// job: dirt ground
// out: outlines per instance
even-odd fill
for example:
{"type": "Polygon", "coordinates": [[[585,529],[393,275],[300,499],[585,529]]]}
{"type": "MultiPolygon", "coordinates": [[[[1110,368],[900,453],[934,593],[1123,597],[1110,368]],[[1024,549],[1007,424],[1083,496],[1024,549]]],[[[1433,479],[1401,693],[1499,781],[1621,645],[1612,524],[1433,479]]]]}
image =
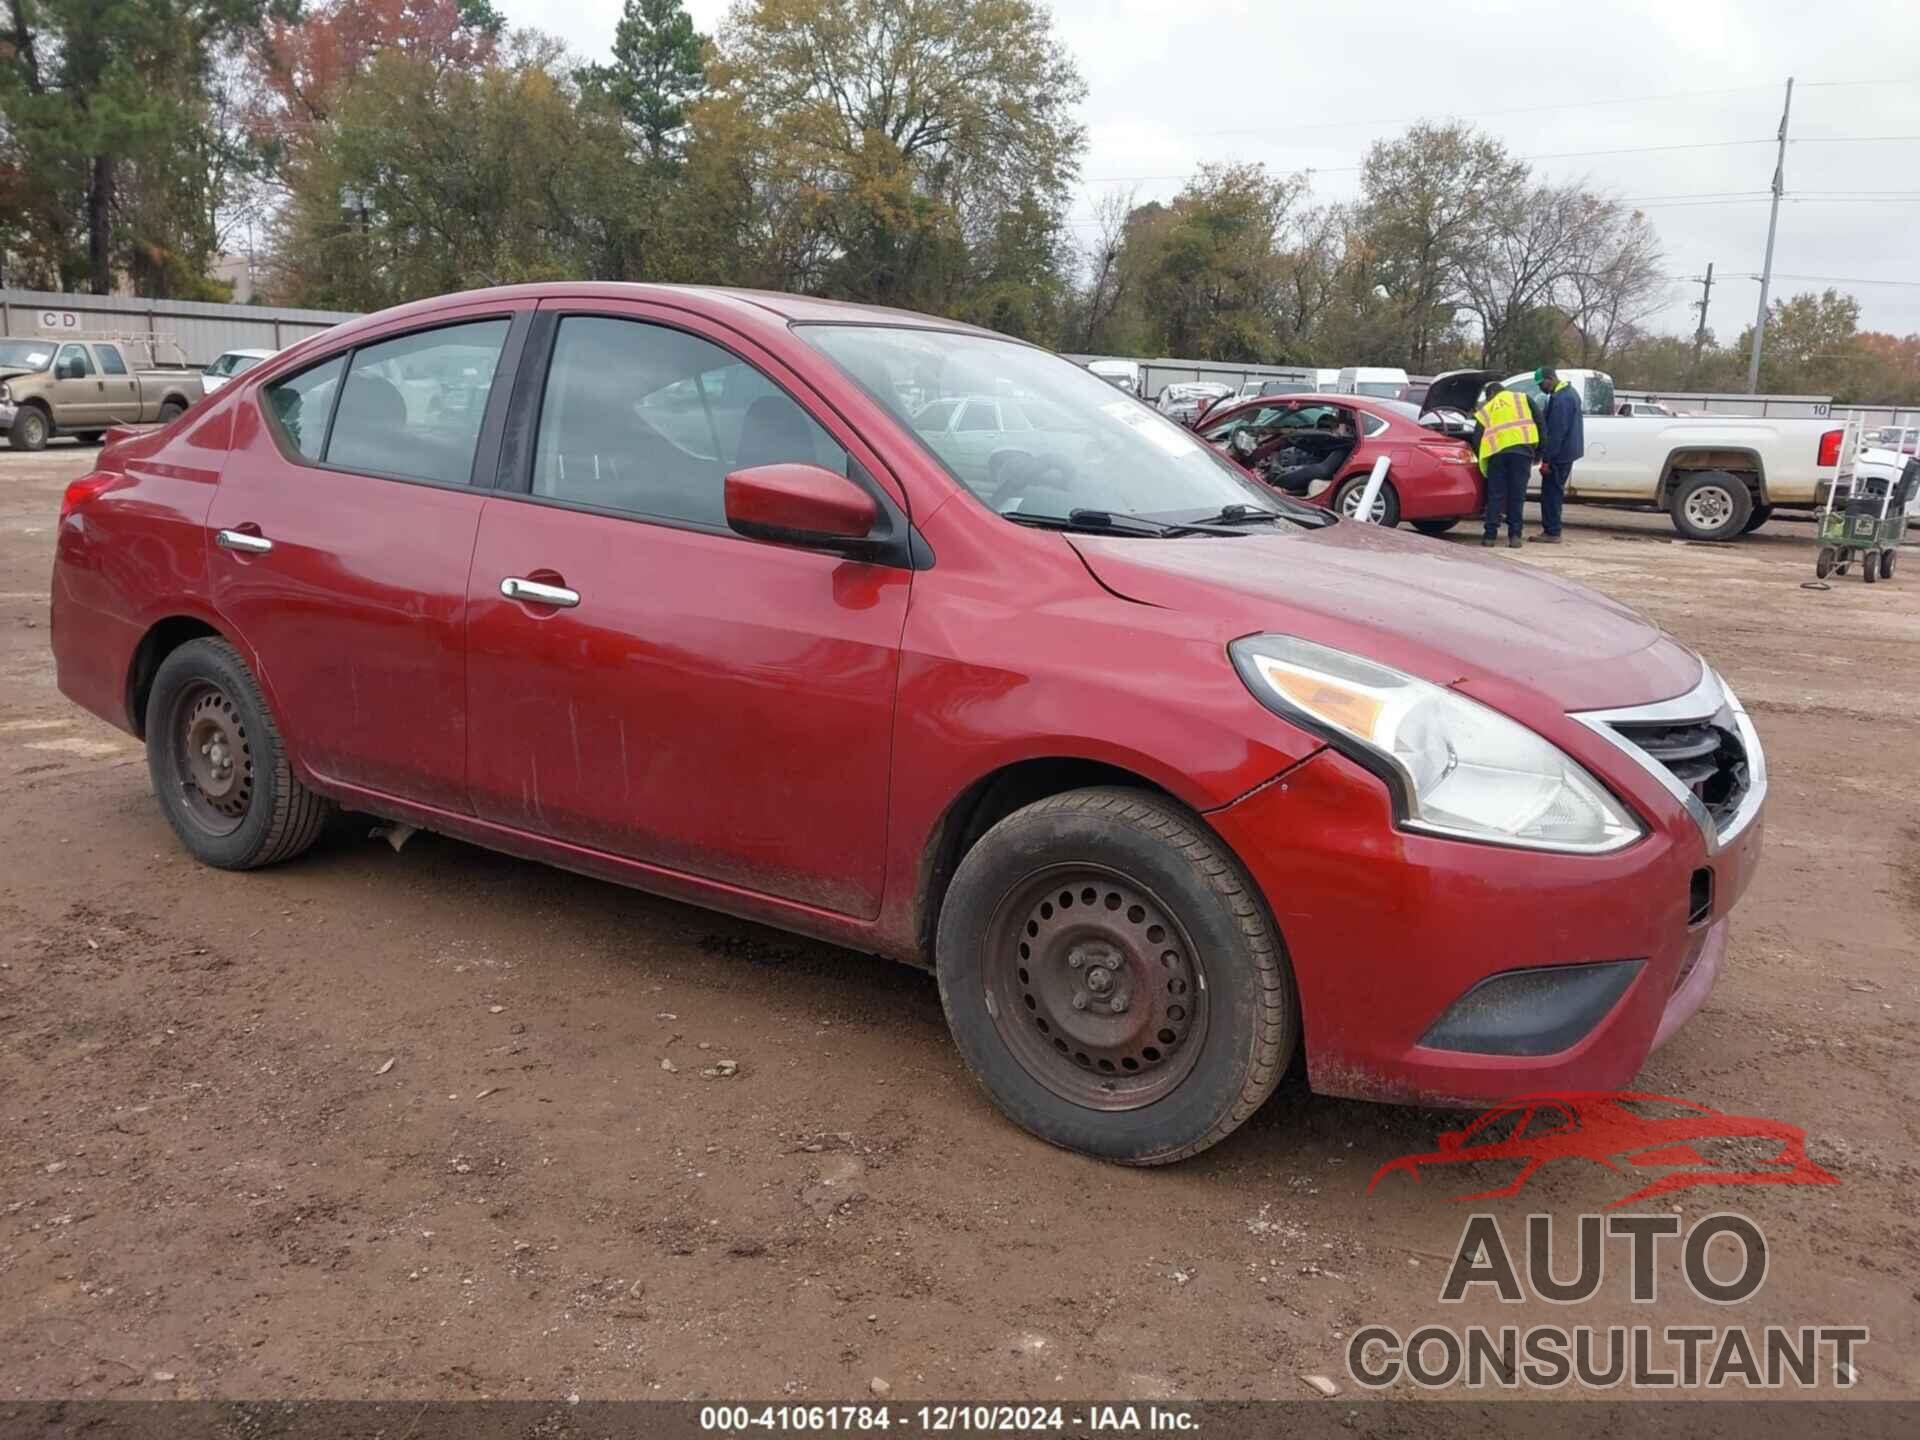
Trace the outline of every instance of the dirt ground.
{"type": "MultiPolygon", "coordinates": [[[[1644,1323],[1615,1279],[1575,1317],[1546,1305],[1441,1307],[1437,1292],[1468,1213],[1448,1181],[1365,1192],[1376,1166],[1433,1144],[1459,1115],[1319,1100],[1294,1077],[1244,1131],[1198,1160],[1158,1172],[1117,1169],[1050,1149],[998,1119],[949,1046],[932,980],[886,963],[422,834],[398,854],[348,820],[303,862],[256,874],[219,874],[186,860],[154,805],[140,748],[59,696],[47,647],[47,589],[58,498],[89,453],[64,445],[0,460],[0,1397],[865,1397],[877,1376],[906,1398],[1305,1398],[1320,1374],[1351,1396],[1343,1342],[1359,1325],[1483,1319],[1644,1323]]],[[[1709,655],[1754,711],[1773,769],[1767,859],[1736,920],[1729,970],[1700,1016],[1648,1065],[1643,1088],[1801,1125],[1839,1187],[1695,1191],[1678,1198],[1688,1218],[1734,1207],[1765,1230],[1772,1260],[1766,1286],[1738,1317],[1693,1300],[1667,1263],[1657,1323],[1867,1324],[1856,1395],[1920,1398],[1920,1241],[1915,1100],[1920,1091],[1920,550],[1893,584],[1812,590],[1811,526],[1786,520],[1731,548],[1680,544],[1662,517],[1573,509],[1567,546],[1520,556],[1624,598],[1709,655]]],[[[1507,1218],[1597,1210],[1622,1194],[1621,1177],[1578,1165],[1484,1208],[1507,1218]]]]}

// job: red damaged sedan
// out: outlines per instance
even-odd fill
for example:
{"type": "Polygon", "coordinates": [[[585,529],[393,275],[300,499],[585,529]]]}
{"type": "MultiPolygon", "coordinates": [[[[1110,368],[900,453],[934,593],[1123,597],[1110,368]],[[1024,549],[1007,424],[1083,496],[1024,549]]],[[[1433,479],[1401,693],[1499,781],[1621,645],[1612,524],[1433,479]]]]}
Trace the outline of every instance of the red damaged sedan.
{"type": "Polygon", "coordinates": [[[192,855],[232,871],[289,860],[313,844],[335,808],[369,813],[931,968],[959,1049],[995,1102],[1020,1125],[1057,1144],[1127,1163],[1171,1162],[1221,1140],[1264,1102],[1298,1051],[1320,1092],[1432,1103],[1623,1086],[1709,991],[1760,847],[1766,770],[1753,725],[1702,659],[1613,601],[1500,556],[1439,548],[1295,502],[1252,480],[1191,433],[1045,351],[945,320],[770,294],[573,283],[452,295],[351,321],[273,357],[164,429],[114,438],[61,504],[51,630],[62,691],[146,742],[158,804],[192,855]],[[954,409],[986,401],[993,430],[961,425],[954,409]]]}
{"type": "Polygon", "coordinates": [[[1199,434],[1255,476],[1289,495],[1354,517],[1376,459],[1389,458],[1388,476],[1374,503],[1371,519],[1389,529],[1405,520],[1424,535],[1439,535],[1484,512],[1484,481],[1466,439],[1447,432],[1438,418],[1423,424],[1421,408],[1401,401],[1343,394],[1258,398],[1207,412],[1196,425],[1199,434]]]}

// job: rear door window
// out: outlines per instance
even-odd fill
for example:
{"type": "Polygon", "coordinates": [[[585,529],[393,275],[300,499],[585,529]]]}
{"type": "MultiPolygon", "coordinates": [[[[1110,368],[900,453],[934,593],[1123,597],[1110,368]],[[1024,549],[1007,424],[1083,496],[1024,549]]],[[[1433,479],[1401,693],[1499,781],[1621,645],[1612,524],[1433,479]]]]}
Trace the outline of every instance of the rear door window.
{"type": "Polygon", "coordinates": [[[269,418],[286,445],[306,460],[319,462],[322,454],[328,421],[345,363],[345,356],[337,357],[270,385],[264,392],[269,418]]]}
{"type": "Polygon", "coordinates": [[[110,375],[124,376],[129,372],[116,346],[102,344],[95,347],[95,352],[103,372],[110,375]]]}
{"type": "Polygon", "coordinates": [[[324,454],[326,464],[360,472],[453,484],[471,484],[475,450],[494,375],[511,323],[502,317],[415,333],[358,349],[353,354],[324,454]]]}

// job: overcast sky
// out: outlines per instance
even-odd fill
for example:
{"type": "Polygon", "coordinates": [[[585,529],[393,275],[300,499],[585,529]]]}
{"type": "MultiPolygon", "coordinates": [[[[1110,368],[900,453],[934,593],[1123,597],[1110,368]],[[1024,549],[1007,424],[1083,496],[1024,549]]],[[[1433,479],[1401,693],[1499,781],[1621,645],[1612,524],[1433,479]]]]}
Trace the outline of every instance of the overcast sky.
{"type": "MultiPolygon", "coordinates": [[[[1710,324],[1728,342],[1753,318],[1765,245],[1774,145],[1787,76],[1797,77],[1772,293],[1777,297],[1839,280],[1860,299],[1867,328],[1920,333],[1920,4],[1912,0],[1830,0],[1819,6],[1775,0],[1549,0],[1528,6],[1495,0],[1452,6],[1391,0],[1322,6],[1201,0],[1053,0],[1057,29],[1089,85],[1082,116],[1089,134],[1074,233],[1086,237],[1093,199],[1106,188],[1136,188],[1140,199],[1169,198],[1201,160],[1262,161],[1280,172],[1311,168],[1321,198],[1349,199],[1366,146],[1420,118],[1470,118],[1555,178],[1582,178],[1642,207],[1661,235],[1674,291],[1657,327],[1690,333],[1706,263],[1717,266],[1710,324]]],[[[622,0],[571,0],[564,11],[527,0],[504,0],[509,21],[555,32],[583,57],[601,59],[609,47],[622,0]]],[[[689,0],[700,29],[717,29],[729,0],[689,0]]]]}

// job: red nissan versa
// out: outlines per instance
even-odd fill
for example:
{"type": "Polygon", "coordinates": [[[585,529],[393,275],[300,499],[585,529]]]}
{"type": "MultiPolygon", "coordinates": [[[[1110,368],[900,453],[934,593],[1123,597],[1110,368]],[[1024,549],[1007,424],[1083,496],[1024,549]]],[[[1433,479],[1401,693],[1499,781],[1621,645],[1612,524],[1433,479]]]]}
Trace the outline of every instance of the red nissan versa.
{"type": "Polygon", "coordinates": [[[1177,425],[1061,358],[957,323],[798,297],[581,283],[458,294],[354,320],[268,360],[162,430],[116,437],[62,502],[51,610],[61,689],[146,742],[161,808],[193,855],[230,870],[287,860],[312,844],[334,806],[370,813],[932,968],[960,1052],[1013,1120],[1054,1143],[1133,1164],[1175,1160],[1216,1142],[1255,1112],[1299,1049],[1321,1092],[1432,1103],[1623,1086],[1708,993],[1761,844],[1764,764],[1750,721],[1711,668],[1623,606],[1519,563],[1395,534],[1276,496],[1177,425]],[[946,423],[953,403],[988,396],[1000,409],[990,444],[946,423]]]}
{"type": "Polygon", "coordinates": [[[1421,409],[1407,402],[1369,397],[1315,394],[1260,398],[1206,412],[1195,427],[1202,437],[1260,479],[1300,498],[1354,517],[1374,462],[1384,454],[1390,461],[1388,476],[1374,503],[1371,519],[1391,529],[1404,519],[1423,534],[1442,535],[1463,519],[1484,513],[1484,481],[1466,440],[1421,423],[1421,409]]]}

